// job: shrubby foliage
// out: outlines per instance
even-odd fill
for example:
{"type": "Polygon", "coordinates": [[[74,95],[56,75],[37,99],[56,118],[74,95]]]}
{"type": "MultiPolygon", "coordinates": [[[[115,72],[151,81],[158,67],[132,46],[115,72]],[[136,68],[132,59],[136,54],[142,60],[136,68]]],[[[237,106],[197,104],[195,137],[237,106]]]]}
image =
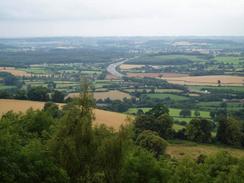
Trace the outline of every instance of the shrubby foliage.
{"type": "MultiPolygon", "coordinates": [[[[26,114],[9,112],[2,116],[0,120],[0,182],[9,183],[17,182],[24,183],[28,182],[67,183],[125,183],[129,182],[136,183],[161,183],[165,182],[172,183],[191,182],[196,183],[215,182],[243,182],[244,178],[244,160],[235,158],[228,153],[222,152],[214,156],[199,156],[197,160],[186,158],[182,160],[176,160],[167,155],[167,143],[165,139],[172,138],[172,118],[169,117],[167,108],[163,106],[157,106],[145,114],[139,114],[135,121],[134,127],[130,126],[121,127],[117,132],[103,125],[95,126],[92,123],[94,116],[92,110],[94,102],[87,89],[89,86],[84,84],[84,88],[79,99],[65,106],[62,110],[55,104],[51,103],[47,103],[43,110],[28,110],[26,114]]],[[[193,140],[209,141],[208,120],[205,125],[203,119],[197,119],[191,122],[187,132],[193,130],[193,140]]],[[[230,130],[225,131],[230,133],[230,130]]]]}

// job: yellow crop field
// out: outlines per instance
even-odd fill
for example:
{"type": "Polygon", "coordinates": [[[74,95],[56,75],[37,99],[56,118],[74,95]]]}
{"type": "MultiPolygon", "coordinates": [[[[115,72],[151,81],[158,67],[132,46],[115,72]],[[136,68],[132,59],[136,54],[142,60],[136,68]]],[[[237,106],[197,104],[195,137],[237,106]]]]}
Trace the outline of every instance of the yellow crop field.
{"type": "MultiPolygon", "coordinates": [[[[20,112],[24,112],[30,108],[32,108],[36,110],[38,109],[42,109],[45,103],[44,102],[40,102],[23,100],[22,100],[1,99],[0,100],[0,116],[9,111],[20,112]]],[[[118,129],[121,125],[126,123],[127,121],[127,115],[119,113],[106,111],[102,110],[94,109],[95,118],[95,124],[104,124],[115,129],[118,129]]],[[[65,104],[59,104],[61,106],[65,104]]]]}
{"type": "Polygon", "coordinates": [[[244,85],[244,77],[240,76],[236,76],[218,75],[212,75],[210,76],[195,76],[177,77],[162,77],[160,78],[168,81],[168,82],[176,84],[196,85],[212,85],[217,86],[219,80],[221,83],[221,85],[230,86],[240,86],[244,85]]]}
{"type": "Polygon", "coordinates": [[[128,78],[129,77],[142,78],[146,77],[155,78],[176,78],[180,77],[179,78],[188,76],[188,74],[172,73],[127,73],[128,78]]]}
{"type": "Polygon", "coordinates": [[[145,66],[146,65],[141,65],[127,64],[122,64],[121,66],[120,64],[120,69],[126,70],[133,69],[141,68],[145,66]]]}
{"type": "Polygon", "coordinates": [[[31,75],[31,74],[26,72],[26,71],[17,70],[13,67],[0,67],[0,72],[6,72],[10,73],[15,76],[20,77],[25,76],[26,77],[30,77],[31,75]]]}

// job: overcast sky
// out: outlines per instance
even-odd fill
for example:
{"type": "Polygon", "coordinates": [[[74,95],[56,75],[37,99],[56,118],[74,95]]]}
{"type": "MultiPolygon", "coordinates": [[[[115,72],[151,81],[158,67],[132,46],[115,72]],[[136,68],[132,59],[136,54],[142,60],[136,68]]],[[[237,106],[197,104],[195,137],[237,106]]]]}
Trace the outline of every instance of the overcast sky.
{"type": "Polygon", "coordinates": [[[233,35],[235,36],[244,35],[244,0],[0,0],[0,37],[23,37],[46,36],[137,36],[151,36],[200,35],[233,35]]]}

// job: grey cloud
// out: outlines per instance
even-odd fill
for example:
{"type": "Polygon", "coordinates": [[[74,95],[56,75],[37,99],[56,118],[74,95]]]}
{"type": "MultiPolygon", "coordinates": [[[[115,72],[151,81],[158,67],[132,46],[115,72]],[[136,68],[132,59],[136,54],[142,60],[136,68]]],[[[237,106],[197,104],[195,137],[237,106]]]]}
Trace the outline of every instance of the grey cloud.
{"type": "Polygon", "coordinates": [[[184,35],[244,35],[244,0],[0,0],[0,37],[17,35],[21,36],[28,35],[37,36],[46,35],[184,35]]]}

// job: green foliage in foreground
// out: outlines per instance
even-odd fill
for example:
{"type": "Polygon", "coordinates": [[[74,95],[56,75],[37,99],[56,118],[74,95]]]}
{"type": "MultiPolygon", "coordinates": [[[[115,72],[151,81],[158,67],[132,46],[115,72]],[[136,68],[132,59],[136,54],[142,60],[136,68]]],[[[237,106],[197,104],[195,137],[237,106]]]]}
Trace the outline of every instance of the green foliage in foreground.
{"type": "MultiPolygon", "coordinates": [[[[195,160],[187,158],[182,160],[175,160],[164,154],[167,142],[160,137],[155,132],[147,131],[137,134],[134,133],[132,126],[123,127],[118,131],[114,131],[102,125],[98,126],[92,127],[93,113],[92,114],[93,101],[85,89],[80,99],[73,104],[68,104],[63,110],[59,110],[54,104],[47,104],[42,111],[36,111],[30,110],[25,114],[17,114],[10,112],[4,115],[0,121],[0,182],[7,183],[11,183],[15,182],[22,183],[30,182],[41,183],[92,183],[139,183],[143,182],[148,183],[175,183],[190,182],[195,183],[216,182],[232,182],[241,183],[244,179],[244,159],[238,159],[233,157],[227,153],[223,152],[211,157],[200,156],[195,160]],[[135,141],[135,134],[138,139],[135,141]]],[[[161,124],[165,124],[170,118],[168,115],[168,110],[162,106],[156,106],[153,111],[148,112],[148,117],[157,116],[154,127],[161,124]]],[[[169,131],[172,126],[170,121],[167,125],[159,129],[158,133],[164,135],[170,135],[169,131]]],[[[149,125],[149,123],[145,123],[141,126],[141,130],[149,125]]]]}

